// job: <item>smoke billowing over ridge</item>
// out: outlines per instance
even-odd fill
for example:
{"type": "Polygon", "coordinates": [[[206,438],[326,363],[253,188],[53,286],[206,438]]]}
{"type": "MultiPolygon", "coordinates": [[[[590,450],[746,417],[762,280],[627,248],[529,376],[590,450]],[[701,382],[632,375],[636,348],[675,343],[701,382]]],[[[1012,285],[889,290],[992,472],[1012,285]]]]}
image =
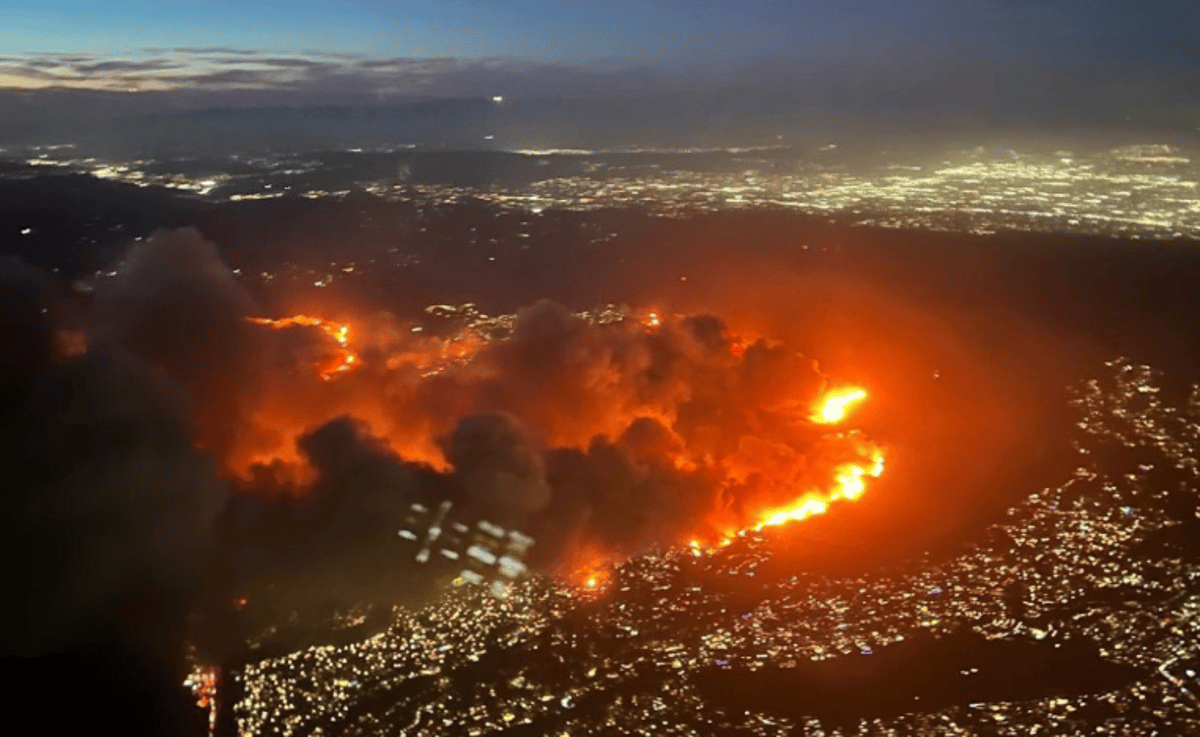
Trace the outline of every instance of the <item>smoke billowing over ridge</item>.
{"type": "Polygon", "coordinates": [[[2,614],[0,641],[17,702],[36,703],[41,691],[68,678],[86,683],[73,698],[73,708],[93,721],[102,710],[148,697],[154,702],[126,726],[131,734],[177,733],[191,717],[178,690],[186,616],[205,586],[205,561],[213,549],[215,525],[228,495],[213,458],[196,450],[188,390],[160,366],[97,331],[85,352],[77,331],[76,306],[46,275],[17,261],[0,266],[0,363],[4,400],[0,405],[0,460],[6,472],[0,526],[11,548],[0,569],[10,599],[2,614]]]}
{"type": "Polygon", "coordinates": [[[623,310],[579,314],[551,301],[440,333],[390,313],[324,314],[318,305],[300,305],[304,318],[264,314],[206,240],[187,228],[137,241],[85,306],[21,263],[5,266],[4,281],[5,446],[13,479],[5,523],[22,553],[7,562],[9,578],[41,581],[7,629],[10,653],[37,654],[67,650],[102,630],[143,644],[136,651],[158,663],[177,663],[185,613],[203,601],[265,587],[344,602],[402,597],[409,582],[396,578],[396,534],[412,504],[451,501],[464,513],[526,531],[537,540],[530,563],[541,570],[567,573],[599,556],[618,556],[699,539],[714,544],[739,529],[814,513],[839,496],[851,499],[882,467],[883,449],[844,423],[822,422],[818,405],[835,387],[811,360],[767,339],[736,336],[718,316],[623,310]]]}
{"type": "Polygon", "coordinates": [[[520,310],[490,335],[467,330],[448,337],[431,336],[392,316],[376,316],[331,329],[309,316],[286,323],[260,321],[277,361],[246,414],[239,418],[240,433],[224,463],[243,489],[262,498],[303,497],[341,471],[317,460],[322,425],[343,416],[354,418],[358,441],[393,453],[402,462],[428,464],[441,472],[444,490],[412,492],[412,501],[430,502],[430,495],[445,494],[491,518],[534,532],[541,543],[538,557],[548,563],[570,553],[550,541],[574,539],[612,552],[631,553],[655,544],[678,544],[695,535],[713,540],[815,496],[825,501],[849,466],[872,467],[883,451],[859,433],[834,431],[815,412],[832,385],[812,360],[762,338],[746,343],[714,316],[627,315],[604,322],[545,300],[520,310]],[[325,348],[348,370],[330,375],[325,348]]]}

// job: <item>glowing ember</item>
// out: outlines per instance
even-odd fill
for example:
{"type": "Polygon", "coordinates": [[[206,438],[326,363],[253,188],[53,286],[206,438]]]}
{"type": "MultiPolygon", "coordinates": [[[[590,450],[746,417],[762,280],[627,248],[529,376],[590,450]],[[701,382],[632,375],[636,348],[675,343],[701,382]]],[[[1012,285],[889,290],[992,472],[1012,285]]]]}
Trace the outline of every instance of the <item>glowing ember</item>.
{"type": "Polygon", "coordinates": [[[349,326],[332,322],[319,317],[297,315],[280,319],[258,318],[246,318],[251,324],[262,325],[279,330],[298,326],[317,327],[339,345],[340,351],[335,360],[318,369],[319,376],[326,381],[331,380],[339,374],[352,370],[359,358],[348,348],[349,336],[349,326]]]}
{"type": "Polygon", "coordinates": [[[564,563],[560,571],[571,584],[582,591],[590,593],[600,593],[605,590],[612,574],[613,557],[611,551],[589,545],[585,545],[574,553],[573,560],[564,563]]]}
{"type": "Polygon", "coordinates": [[[829,424],[839,422],[845,417],[848,406],[867,397],[866,391],[859,389],[852,389],[831,395],[825,398],[818,413],[814,419],[819,422],[829,424]]]}
{"type": "MultiPolygon", "coordinates": [[[[606,589],[610,574],[608,569],[601,570],[595,567],[590,567],[582,572],[573,577],[576,586],[581,587],[584,591],[597,594],[601,593],[606,589]]],[[[605,565],[608,565],[607,560],[605,565]]]]}
{"type": "Polygon", "coordinates": [[[87,353],[87,337],[82,331],[74,330],[61,330],[55,333],[55,354],[60,359],[66,359],[81,356],[87,353]]]}

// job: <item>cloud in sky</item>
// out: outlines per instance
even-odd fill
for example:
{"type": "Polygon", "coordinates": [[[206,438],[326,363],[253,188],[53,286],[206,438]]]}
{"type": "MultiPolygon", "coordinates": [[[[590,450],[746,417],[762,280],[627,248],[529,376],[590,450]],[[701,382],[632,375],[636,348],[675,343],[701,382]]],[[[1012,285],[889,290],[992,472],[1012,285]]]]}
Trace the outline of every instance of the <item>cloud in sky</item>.
{"type": "Polygon", "coordinates": [[[947,104],[1007,108],[1010,104],[1044,106],[1089,97],[1089,105],[1135,103],[1200,107],[1196,84],[1200,76],[1200,62],[1163,61],[1065,53],[1052,44],[1018,53],[997,53],[994,48],[971,49],[948,39],[942,43],[896,45],[867,51],[859,46],[833,49],[798,48],[794,52],[679,62],[618,60],[582,62],[507,56],[473,57],[464,56],[370,55],[312,50],[288,54],[225,46],[145,48],[125,54],[11,53],[0,57],[0,89],[158,93],[172,96],[171,106],[331,104],[357,100],[385,100],[406,97],[480,97],[533,98],[642,97],[738,90],[789,95],[820,105],[904,104],[909,105],[947,104]]]}
{"type": "Polygon", "coordinates": [[[191,49],[148,49],[114,58],[75,55],[33,54],[0,56],[0,87],[35,89],[64,88],[119,91],[281,91],[318,93],[332,91],[395,95],[471,96],[499,94],[582,94],[629,93],[644,90],[648,82],[658,81],[654,88],[665,89],[665,72],[653,74],[644,68],[608,68],[598,65],[539,62],[510,58],[403,57],[369,58],[357,55],[308,52],[303,56],[265,55],[256,51],[217,47],[191,49]]]}
{"type": "Polygon", "coordinates": [[[101,12],[79,0],[43,0],[38,8],[15,12],[0,37],[0,87],[35,89],[51,87],[120,91],[319,93],[333,89],[361,94],[463,96],[499,94],[541,96],[633,95],[745,86],[789,92],[808,91],[811,78],[822,77],[844,86],[904,76],[894,89],[937,85],[941,77],[973,73],[976,87],[1003,81],[1014,67],[1076,70],[1074,83],[1106,87],[1112,67],[1154,67],[1169,77],[1191,76],[1197,64],[1188,54],[1200,25],[1200,7],[1194,3],[1067,0],[658,0],[499,0],[484,3],[474,0],[361,0],[351,3],[267,0],[255,4],[225,0],[177,0],[148,15],[141,3],[113,2],[101,12]],[[112,54],[106,48],[141,49],[132,53],[112,54]],[[73,53],[42,53],[37,47],[73,53]]]}
{"type": "Polygon", "coordinates": [[[105,74],[119,74],[157,71],[180,68],[184,65],[180,62],[160,58],[140,61],[112,60],[71,65],[75,72],[86,75],[105,74]]]}

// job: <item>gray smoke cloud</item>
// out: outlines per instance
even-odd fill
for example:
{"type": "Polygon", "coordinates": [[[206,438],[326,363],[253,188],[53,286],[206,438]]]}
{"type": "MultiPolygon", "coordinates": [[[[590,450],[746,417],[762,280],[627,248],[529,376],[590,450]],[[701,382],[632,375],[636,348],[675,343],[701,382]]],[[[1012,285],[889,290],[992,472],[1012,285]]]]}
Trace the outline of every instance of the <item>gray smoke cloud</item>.
{"type": "MultiPolygon", "coordinates": [[[[813,361],[766,339],[743,345],[715,315],[663,316],[651,326],[634,319],[597,325],[546,299],[517,311],[507,336],[477,346],[468,359],[425,374],[407,362],[430,352],[409,330],[363,328],[357,368],[328,383],[318,377],[309,360],[300,357],[277,385],[276,410],[263,414],[269,426],[281,410],[285,426],[295,427],[299,416],[326,423],[330,410],[370,418],[370,427],[334,420],[306,438],[298,447],[320,479],[287,492],[301,499],[338,489],[352,499],[370,474],[348,474],[342,458],[395,454],[392,463],[399,469],[408,447],[428,459],[427,439],[437,439],[434,450],[449,467],[445,473],[429,470],[409,497],[424,500],[435,486],[441,496],[466,505],[459,513],[482,516],[535,535],[538,563],[552,569],[570,547],[581,544],[631,553],[693,535],[715,535],[714,518],[720,516],[725,527],[796,499],[797,489],[814,489],[831,474],[806,456],[819,449],[829,467],[831,452],[813,443],[824,432],[807,421],[811,406],[828,383],[813,361]],[[372,431],[388,442],[368,440],[372,431]]],[[[262,467],[258,494],[280,497],[270,484],[276,470],[262,467]]],[[[844,461],[861,461],[857,445],[844,461]]],[[[406,483],[388,482],[392,488],[409,488],[406,483]]]]}
{"type": "Polygon", "coordinates": [[[539,540],[536,563],[551,569],[578,544],[631,553],[687,535],[714,533],[714,514],[728,523],[793,499],[797,490],[820,482],[809,452],[833,458],[803,418],[827,382],[812,360],[764,339],[745,345],[714,315],[663,316],[651,326],[635,320],[598,325],[549,300],[519,310],[506,337],[477,345],[468,359],[429,373],[416,362],[438,347],[399,324],[365,321],[352,324],[356,368],[326,382],[316,370],[335,343],[317,326],[274,329],[244,320],[260,312],[211,244],[193,229],[159,233],[130,247],[111,282],[99,287],[93,317],[93,345],[135,354],[180,386],[200,442],[228,470],[251,473],[234,481],[242,492],[225,510],[220,526],[230,588],[253,588],[268,582],[292,587],[296,601],[341,590],[348,597],[381,595],[405,584],[392,574],[396,534],[412,504],[454,500],[461,514],[476,515],[529,532],[539,540]],[[269,458],[281,448],[299,462],[232,467],[225,450],[236,439],[238,459],[269,458]],[[432,450],[447,465],[442,471],[416,462],[432,450]]]}
{"type": "Polygon", "coordinates": [[[171,627],[174,623],[155,619],[196,593],[214,521],[224,503],[226,490],[212,459],[193,451],[182,395],[163,374],[133,356],[114,350],[94,353],[51,369],[37,380],[10,429],[21,432],[11,447],[9,494],[5,497],[6,522],[20,543],[10,576],[31,575],[38,585],[26,589],[22,621],[7,632],[21,632],[16,649],[27,654],[65,648],[100,624],[118,623],[141,639],[153,640],[155,627],[171,627]]]}
{"type": "Polygon", "coordinates": [[[48,367],[51,361],[54,336],[54,322],[59,306],[52,283],[46,274],[16,258],[9,257],[0,261],[0,293],[4,297],[0,302],[0,407],[11,408],[17,403],[31,381],[48,367]]]}
{"type": "Polygon", "coordinates": [[[0,523],[12,550],[3,560],[2,575],[12,603],[3,613],[3,651],[29,657],[70,650],[99,637],[96,633],[118,633],[140,656],[161,661],[177,644],[183,609],[199,587],[214,521],[225,502],[226,489],[213,460],[194,450],[186,393],[159,368],[117,346],[96,346],[84,356],[64,356],[54,349],[65,299],[47,275],[17,261],[0,270],[0,362],[7,400],[0,409],[0,462],[5,470],[5,493],[0,501],[0,523]]]}
{"type": "Polygon", "coordinates": [[[239,415],[244,401],[255,392],[261,379],[265,347],[263,333],[247,324],[244,318],[257,314],[258,307],[221,258],[217,248],[192,227],[171,231],[161,230],[133,244],[115,268],[116,276],[97,287],[93,315],[92,343],[119,346],[158,366],[188,391],[201,444],[221,456],[239,426],[230,419],[239,415]]]}
{"type": "Polygon", "coordinates": [[[464,417],[442,445],[446,458],[454,467],[454,476],[466,491],[468,501],[488,514],[509,524],[524,523],[531,514],[544,508],[550,501],[552,492],[546,481],[542,454],[519,419],[509,414],[492,413],[464,417]]]}
{"type": "MultiPolygon", "coordinates": [[[[155,311],[176,296],[172,285],[186,281],[189,270],[200,268],[192,284],[221,282],[201,261],[179,258],[198,251],[184,239],[165,238],[168,248],[154,258],[134,257],[123,277],[100,297],[106,321],[83,352],[83,340],[62,340],[79,326],[70,320],[76,308],[49,275],[15,260],[0,266],[0,466],[4,469],[4,494],[0,496],[0,533],[9,545],[0,567],[8,604],[0,615],[0,651],[16,670],[10,682],[45,685],[45,680],[87,683],[75,709],[44,716],[44,727],[73,734],[103,706],[128,715],[129,734],[175,734],[190,714],[178,688],[187,616],[206,584],[206,563],[214,543],[214,523],[227,500],[227,488],[212,457],[196,450],[190,391],[166,370],[169,365],[182,378],[188,377],[155,340],[176,338],[171,351],[188,343],[168,329],[147,330],[155,311]]],[[[18,686],[11,695],[21,701],[30,686],[18,686]]],[[[187,292],[199,300],[199,288],[187,292]]]]}

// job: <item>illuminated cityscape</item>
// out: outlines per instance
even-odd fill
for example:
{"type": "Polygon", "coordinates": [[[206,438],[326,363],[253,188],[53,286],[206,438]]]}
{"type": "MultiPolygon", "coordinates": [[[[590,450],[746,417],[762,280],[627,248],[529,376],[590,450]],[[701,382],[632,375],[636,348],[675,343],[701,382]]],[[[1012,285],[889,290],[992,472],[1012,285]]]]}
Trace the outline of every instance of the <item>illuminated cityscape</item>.
{"type": "Polygon", "coordinates": [[[985,149],[946,152],[938,161],[914,163],[883,152],[870,167],[839,161],[836,144],[808,155],[789,148],[759,150],[592,152],[477,152],[480,161],[496,159],[530,171],[522,184],[499,180],[487,186],[415,181],[406,174],[408,150],[317,152],[310,155],[233,157],[226,161],[107,161],[71,158],[72,146],[44,146],[20,160],[34,172],[77,172],[138,185],[166,187],[198,197],[237,202],[297,196],[315,199],[344,197],[358,190],[387,199],[423,199],[434,204],[469,197],[536,214],[548,209],[591,210],[640,207],[668,217],[739,208],[778,208],[859,225],[988,233],[1003,230],[1082,233],[1139,238],[1185,238],[1200,235],[1200,171],[1192,157],[1171,146],[1145,144],[1083,154],[1064,151],[1038,153],[985,149]],[[379,170],[394,172],[380,179],[379,170]],[[708,161],[717,155],[719,167],[708,161]]]}

